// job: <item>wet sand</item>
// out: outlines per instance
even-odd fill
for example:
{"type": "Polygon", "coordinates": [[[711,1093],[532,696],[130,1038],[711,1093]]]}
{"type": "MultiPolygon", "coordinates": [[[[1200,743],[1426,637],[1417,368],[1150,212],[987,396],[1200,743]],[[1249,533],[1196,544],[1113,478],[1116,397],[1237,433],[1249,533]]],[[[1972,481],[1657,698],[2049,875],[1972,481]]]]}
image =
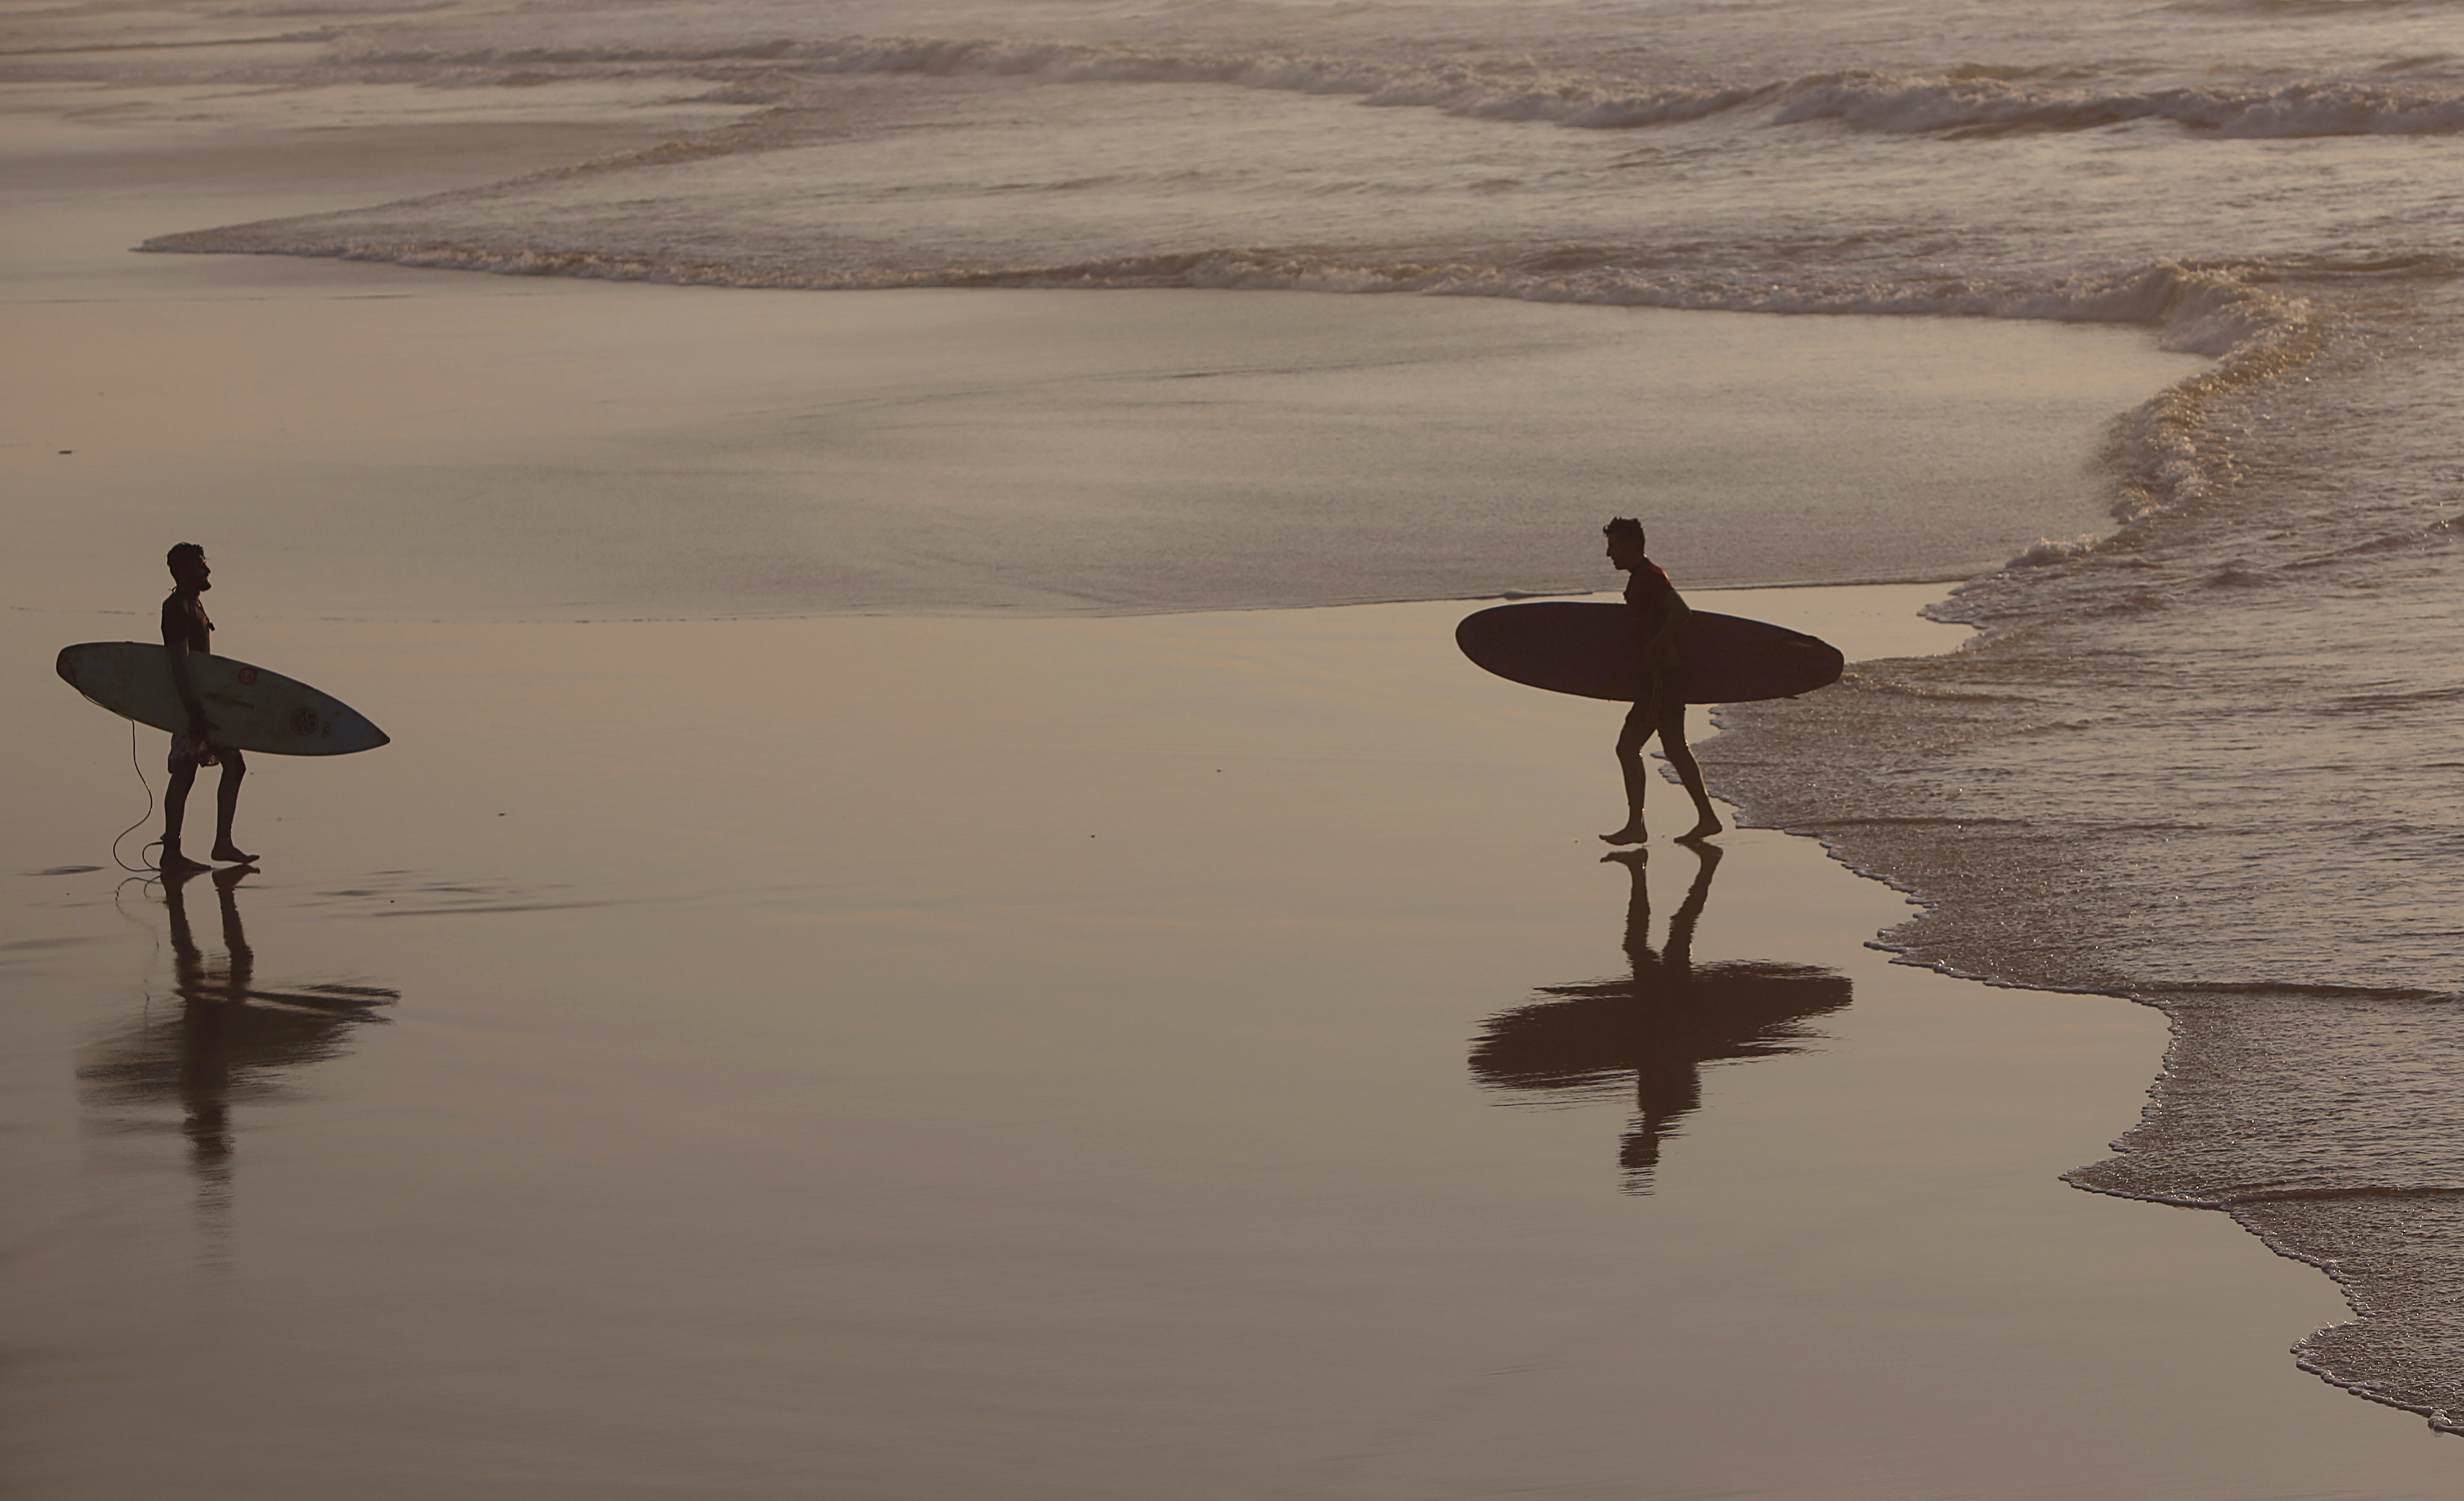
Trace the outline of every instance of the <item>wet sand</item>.
{"type": "MultiPolygon", "coordinates": [[[[2345,1399],[2291,1367],[2284,1347],[2340,1311],[2324,1278],[2264,1254],[2223,1219],[2084,1195],[2056,1181],[2130,1121],[2161,1048],[2161,1019],[2117,1001],[1995,990],[1890,965],[1863,942],[1905,907],[1798,839],[1753,830],[1726,838],[1691,946],[1705,982],[1747,963],[1825,970],[1807,1013],[1760,1033],[1775,1055],[1709,1063],[1644,1180],[1621,1164],[1625,1075],[1580,1102],[1476,1073],[1472,1053],[1504,1013],[1631,975],[1628,871],[1599,860],[1615,710],[1491,681],[1454,655],[1440,604],[1119,620],[858,620],[568,626],[253,624],[249,651],[350,691],[397,743],[329,763],[259,757],[243,831],[267,859],[231,892],[186,883],[187,965],[161,889],[95,870],[104,828],[143,807],[121,724],[70,699],[4,730],[20,783],[6,911],[19,1370],[11,1394],[24,1494],[1328,1496],[1763,1493],[1783,1496],[2428,1494],[2453,1453],[2407,1417],[2345,1399]],[[229,1006],[233,941],[252,990],[290,999],[229,1006]]],[[[1948,641],[1900,589],[1713,596],[1713,603],[1826,632],[1866,656],[1948,641]]],[[[1662,845],[1648,867],[1655,946],[1703,873],[1697,856],[1662,845]]],[[[11,662],[123,622],[17,613],[2,626],[11,662]]]]}

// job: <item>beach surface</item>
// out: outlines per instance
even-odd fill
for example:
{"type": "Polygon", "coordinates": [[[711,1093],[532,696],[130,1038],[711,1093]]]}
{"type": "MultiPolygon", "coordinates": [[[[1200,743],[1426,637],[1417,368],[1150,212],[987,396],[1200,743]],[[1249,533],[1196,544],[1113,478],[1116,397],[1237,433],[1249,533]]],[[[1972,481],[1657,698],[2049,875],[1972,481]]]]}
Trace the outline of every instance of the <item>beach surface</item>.
{"type": "MultiPolygon", "coordinates": [[[[934,348],[1012,371],[1052,359],[1053,294],[825,295],[528,282],[343,264],[121,255],[137,213],[76,175],[13,231],[57,257],[11,277],[9,317],[52,362],[12,361],[11,466],[13,548],[0,649],[22,711],[0,717],[11,899],[2,904],[13,1487],[27,1496],[1418,1498],[1540,1491],[1597,1497],[2427,1497],[2446,1490],[2455,1451],[2409,1419],[2327,1391],[2283,1352],[2343,1310],[2331,1285],[2211,1215],[2081,1194],[2057,1181],[2132,1124],[2165,1041],[2159,1015],[2108,998],[1994,990],[1892,964],[1866,943],[1911,909],[1795,838],[1741,830],[1715,861],[1662,843],[1643,872],[1601,859],[1617,710],[1487,679],[1453,651],[1460,601],[1165,614],[1123,587],[1174,559],[1151,546],[1066,589],[1006,576],[979,513],[903,527],[891,490],[874,527],[794,533],[777,496],[834,495],[809,467],[730,489],[748,410],[781,446],[839,399],[794,394],[816,367],[854,388],[934,348]],[[161,748],[51,678],[60,644],[151,636],[162,547],[192,537],[217,560],[219,648],[339,692],[395,736],[382,751],[326,762],[256,758],[239,829],[262,871],[166,889],[116,868],[109,836],[162,788],[161,748]],[[1690,905],[1695,973],[1795,986],[1803,999],[1701,1051],[1700,1099],[1593,1033],[1589,1088],[1529,1088],[1494,1061],[1513,1014],[1637,985],[1638,878],[1653,947],[1690,905]],[[755,348],[786,318],[843,335],[835,366],[786,338],[718,379],[679,352],[755,348]],[[740,527],[795,566],[764,576],[721,545],[740,527]],[[1662,1109],[1639,1164],[1634,1103],[1662,1109]]],[[[1912,369],[1900,408],[1844,408],[1788,472],[1883,472],[1922,449],[1991,459],[2002,533],[1962,534],[1920,506],[1846,519],[1815,502],[1715,530],[1940,551],[1927,576],[2095,524],[2097,422],[2182,368],[2133,333],[1606,312],[1619,326],[1731,349],[1727,388],[1880,391],[1912,369]],[[1994,426],[2101,366],[2123,373],[2074,411],[1994,426]],[[2042,337],[2076,354],[2057,376],[1988,346],[2042,337]]],[[[1107,297],[1073,383],[985,388],[913,374],[907,456],[980,469],[1037,419],[1155,453],[1157,372],[1242,370],[1228,432],[1374,391],[1360,349],[1418,348],[1437,385],[1535,359],[1558,381],[1641,366],[1563,308],[1181,294],[1107,297]],[[1256,350],[1289,336],[1306,347],[1283,382],[1256,350]],[[917,410],[970,414],[939,455],[917,410]]],[[[1477,498],[1529,455],[1462,437],[1442,402],[1304,446],[1289,513],[1413,448],[1477,498]]],[[[1959,635],[1914,617],[1940,589],[1909,584],[1703,594],[1874,658],[1950,648],[1959,635]]],[[[1260,603],[1379,598],[1357,532],[1438,545],[1402,505],[1252,562],[1315,589],[1260,603]]],[[[1580,525],[1540,509],[1507,519],[1573,555],[1548,576],[1465,576],[1461,592],[1587,583],[1610,453],[1564,475],[1580,525]]],[[[1209,573],[1283,522],[1265,513],[1213,539],[1209,573]]],[[[1689,410],[1708,456],[1738,446],[1716,397],[1689,410]]],[[[1777,566],[1705,544],[1696,581],[1777,566]]],[[[1047,482],[1033,515],[1079,525],[1047,482]]]]}
{"type": "MultiPolygon", "coordinates": [[[[17,1465],[25,1495],[1435,1496],[1543,1488],[1598,1495],[2431,1495],[2444,1442],[2321,1389],[2281,1352],[2340,1310],[2326,1281],[2255,1246],[2224,1218],[2083,1195],[2057,1181],[2131,1121],[2163,1041],[2161,1017],[2110,999],[1996,990],[1890,964],[1864,942],[1908,909],[1796,838],[1749,830],[1724,838],[1691,944],[1694,966],[1793,966],[1837,977],[1755,1057],[1714,1061],[1641,1182],[1619,1164],[1632,1100],[1558,1101],[1479,1076],[1471,1052],[1504,1012],[1631,973],[1629,870],[1599,859],[1615,709],[1489,680],[1453,653],[1445,603],[1138,619],[251,627],[250,651],[351,693],[396,743],[333,762],[256,758],[243,822],[263,872],[178,893],[94,865],[112,824],[143,807],[122,725],[53,685],[55,712],[11,719],[8,762],[44,794],[12,809],[8,946],[17,1465]]],[[[1954,640],[1906,589],[1717,594],[1709,601],[1890,656],[1954,640]]],[[[30,691],[54,640],[117,635],[121,620],[17,613],[4,627],[30,691]]],[[[1647,870],[1652,946],[1706,872],[1700,856],[1661,844],[1647,870]]]]}

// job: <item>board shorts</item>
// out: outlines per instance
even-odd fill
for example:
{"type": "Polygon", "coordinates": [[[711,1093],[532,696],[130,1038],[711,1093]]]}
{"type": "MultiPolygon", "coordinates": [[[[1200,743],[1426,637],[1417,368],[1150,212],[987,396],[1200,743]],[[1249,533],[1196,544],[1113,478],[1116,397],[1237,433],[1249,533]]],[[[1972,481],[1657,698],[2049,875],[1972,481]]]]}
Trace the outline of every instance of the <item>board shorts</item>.
{"type": "Polygon", "coordinates": [[[221,765],[227,769],[227,774],[239,774],[245,772],[245,763],[240,750],[229,748],[219,748],[194,740],[185,734],[174,732],[171,739],[166,770],[171,773],[191,772],[203,767],[221,765]]]}
{"type": "Polygon", "coordinates": [[[1656,733],[1663,735],[1663,744],[1671,733],[1682,739],[1684,733],[1687,685],[1683,665],[1663,670],[1660,677],[1658,701],[1648,698],[1636,700],[1629,710],[1619,739],[1620,750],[1630,745],[1638,750],[1656,733]]]}

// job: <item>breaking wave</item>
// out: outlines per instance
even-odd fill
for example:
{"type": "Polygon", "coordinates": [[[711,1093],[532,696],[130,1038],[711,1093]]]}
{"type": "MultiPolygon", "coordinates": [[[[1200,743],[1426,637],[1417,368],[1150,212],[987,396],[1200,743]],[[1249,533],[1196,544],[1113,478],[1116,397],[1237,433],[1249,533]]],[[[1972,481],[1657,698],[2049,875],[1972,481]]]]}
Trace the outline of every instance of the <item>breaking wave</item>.
{"type": "Polygon", "coordinates": [[[1543,122],[1579,129],[1633,130],[1763,110],[1772,125],[1833,121],[1867,131],[1959,138],[2084,130],[2150,120],[2218,139],[2285,139],[2377,135],[2440,136],[2464,132],[2464,91],[2433,83],[2397,84],[2369,79],[2308,81],[2272,90],[2186,87],[2141,91],[2031,86],[2025,70],[1959,69],[1941,76],[1903,76],[1862,71],[1752,83],[1705,84],[1642,83],[1580,71],[1505,62],[1402,66],[1349,56],[1154,50],[1076,43],[920,37],[853,37],[829,40],[777,39],[681,52],[633,48],[348,49],[336,53],[336,63],[361,74],[537,77],[541,71],[763,65],[766,76],[729,83],[706,98],[732,102],[776,102],[793,98],[799,76],[900,75],[1018,78],[1049,83],[1184,83],[1355,97],[1366,106],[1430,109],[1463,118],[1543,122]]]}

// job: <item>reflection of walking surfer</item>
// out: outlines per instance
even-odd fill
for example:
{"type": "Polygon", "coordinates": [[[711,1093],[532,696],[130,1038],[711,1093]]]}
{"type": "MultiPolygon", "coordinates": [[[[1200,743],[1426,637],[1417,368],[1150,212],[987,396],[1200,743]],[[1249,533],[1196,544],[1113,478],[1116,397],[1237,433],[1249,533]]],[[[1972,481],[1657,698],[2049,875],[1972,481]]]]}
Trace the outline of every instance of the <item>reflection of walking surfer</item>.
{"type": "Polygon", "coordinates": [[[210,572],[200,545],[183,542],[171,548],[165,557],[176,587],[162,604],[161,630],[176,691],[187,717],[187,732],[173,732],[168,759],[169,783],[164,800],[165,820],[159,867],[166,873],[204,870],[207,864],[187,858],[182,851],[181,835],[187,799],[200,767],[218,765],[222,768],[216,801],[216,839],[210,854],[213,860],[245,864],[257,859],[235,846],[231,827],[246,763],[238,750],[214,744],[214,729],[187,666],[189,653],[210,653],[213,625],[202,603],[201,594],[210,588],[210,572]]]}
{"type": "Polygon", "coordinates": [[[1697,967],[1691,948],[1722,853],[1718,845],[1701,840],[1688,846],[1700,861],[1687,896],[1669,924],[1664,946],[1653,950],[1645,854],[1638,848],[1612,852],[1603,860],[1625,865],[1631,881],[1624,943],[1631,977],[1539,989],[1545,999],[1491,1016],[1469,1055],[1473,1075],[1485,1086],[1560,1099],[1611,1099],[1632,1087],[1636,1114],[1619,1148],[1628,1192],[1648,1192],[1664,1144],[1704,1103],[1703,1070],[1708,1065],[1793,1054],[1815,1035],[1804,1023],[1851,1003],[1850,981],[1827,970],[1781,963],[1719,961],[1697,967]]]}
{"type": "Polygon", "coordinates": [[[1645,554],[1645,532],[1638,518],[1616,518],[1605,526],[1606,555],[1616,568],[1630,575],[1624,594],[1633,620],[1637,647],[1643,665],[1643,684],[1617,744],[1630,815],[1624,827],[1599,837],[1611,844],[1639,844],[1646,841],[1644,804],[1649,774],[1642,750],[1655,734],[1698,811],[1698,822],[1681,840],[1703,839],[1723,830],[1685,739],[1686,681],[1678,646],[1690,610],[1661,569],[1645,554]]]}

